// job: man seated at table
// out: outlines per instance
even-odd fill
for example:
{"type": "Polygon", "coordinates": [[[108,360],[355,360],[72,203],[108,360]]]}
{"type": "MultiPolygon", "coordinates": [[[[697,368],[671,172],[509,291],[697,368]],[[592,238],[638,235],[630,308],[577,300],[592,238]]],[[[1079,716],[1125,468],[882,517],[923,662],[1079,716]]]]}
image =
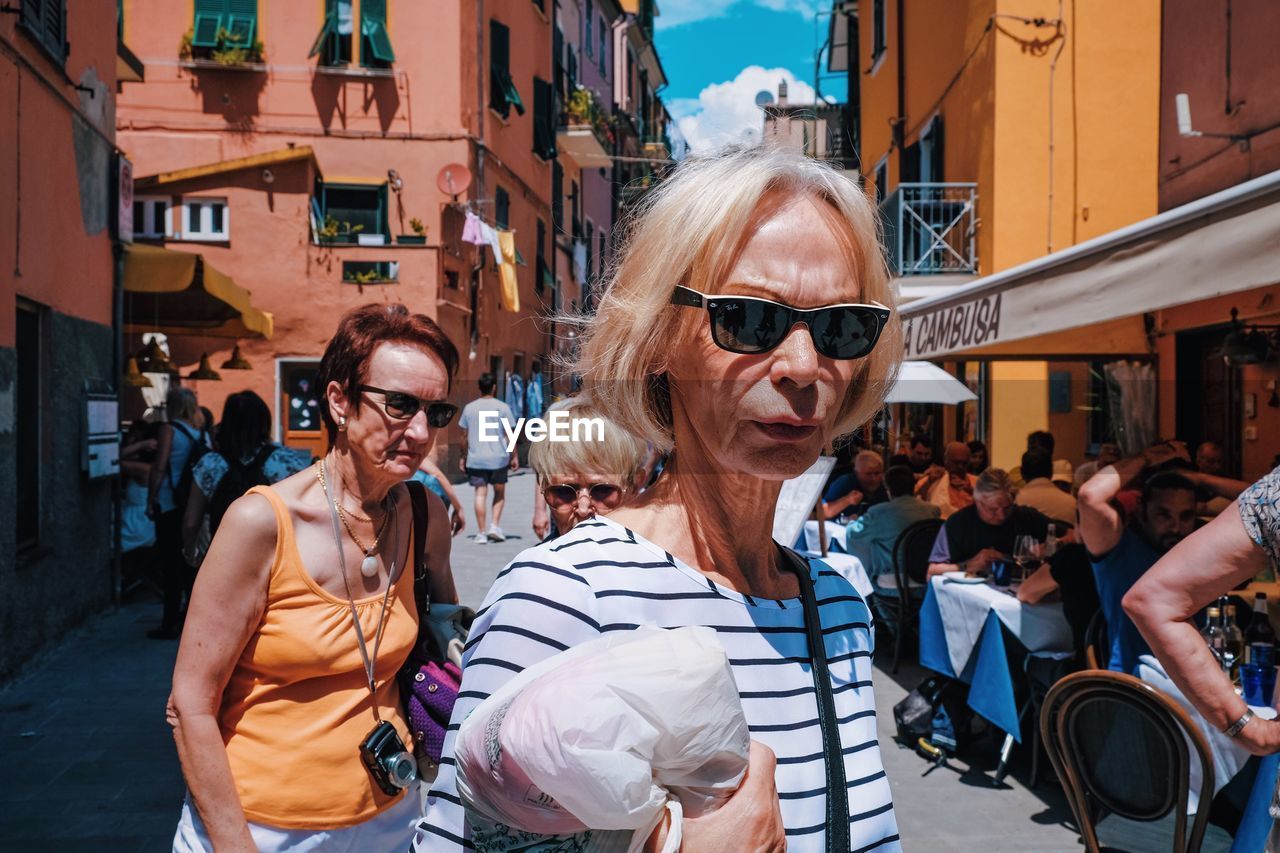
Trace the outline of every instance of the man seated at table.
{"type": "Polygon", "coordinates": [[[825,519],[833,519],[842,515],[854,518],[861,517],[870,507],[889,501],[889,496],[885,487],[885,473],[884,464],[880,454],[872,450],[860,450],[855,457],[852,471],[833,479],[824,494],[823,515],[825,519]]]}
{"type": "Polygon", "coordinates": [[[1017,491],[1016,504],[1034,507],[1051,519],[1075,526],[1076,518],[1076,499],[1061,489],[1052,481],[1053,471],[1053,461],[1051,455],[1038,447],[1023,454],[1021,462],[1022,473],[1026,480],[1025,485],[1017,491]]]}
{"type": "Polygon", "coordinates": [[[899,465],[904,465],[910,468],[917,479],[923,476],[933,464],[933,441],[926,435],[918,434],[911,437],[907,453],[899,453],[892,456],[889,461],[890,466],[899,465]]]}
{"type": "Polygon", "coordinates": [[[984,575],[990,572],[992,561],[1010,559],[1018,536],[1029,535],[1042,542],[1046,538],[1050,520],[1033,507],[1016,505],[1007,473],[998,468],[989,468],[975,482],[973,504],[954,513],[940,529],[930,555],[929,577],[946,572],[962,571],[970,575],[984,575]]]}
{"type": "Polygon", "coordinates": [[[861,560],[868,576],[878,588],[883,587],[891,590],[890,594],[895,595],[893,550],[898,538],[905,529],[919,521],[939,517],[939,508],[914,496],[915,477],[907,466],[895,466],[890,468],[885,477],[889,500],[871,507],[848,527],[847,550],[861,560]]]}
{"type": "Polygon", "coordinates": [[[959,510],[971,505],[973,501],[973,488],[977,478],[969,473],[970,451],[967,444],[958,441],[947,444],[944,454],[943,466],[932,466],[917,485],[916,494],[924,500],[939,507],[942,519],[946,519],[959,510]]]}
{"type": "Polygon", "coordinates": [[[1099,470],[1078,492],[1079,535],[1090,556],[1110,645],[1107,669],[1131,673],[1140,655],[1150,653],[1149,646],[1121,608],[1121,601],[1130,588],[1160,557],[1196,528],[1196,486],[1184,471],[1156,472],[1144,482],[1137,510],[1127,517],[1115,500],[1118,494],[1144,473],[1178,458],[1189,463],[1189,453],[1181,442],[1163,442],[1099,470]]]}
{"type": "Polygon", "coordinates": [[[1085,547],[1079,543],[1069,543],[1062,546],[1020,585],[1017,594],[1019,601],[1031,605],[1061,599],[1064,615],[1071,627],[1078,665],[1083,665],[1083,653],[1088,624],[1101,606],[1091,563],[1085,547]]]}

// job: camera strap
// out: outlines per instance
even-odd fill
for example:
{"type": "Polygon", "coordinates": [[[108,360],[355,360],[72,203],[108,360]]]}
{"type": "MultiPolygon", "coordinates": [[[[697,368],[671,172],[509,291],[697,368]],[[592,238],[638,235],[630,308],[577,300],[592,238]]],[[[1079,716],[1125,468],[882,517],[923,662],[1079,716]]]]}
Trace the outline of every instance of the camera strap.
{"type": "MultiPolygon", "coordinates": [[[[364,634],[348,581],[347,569],[335,498],[329,491],[327,475],[321,481],[329,507],[344,586],[360,653],[362,659],[374,717],[377,722],[382,722],[376,702],[376,687],[375,664],[384,628],[390,592],[395,581],[396,569],[394,556],[390,558],[387,584],[382,601],[376,628],[372,659],[369,654],[364,634]]],[[[393,555],[399,535],[398,516],[393,501],[391,510],[393,514],[393,555]]],[[[326,464],[321,459],[320,465],[323,473],[326,464]]]]}

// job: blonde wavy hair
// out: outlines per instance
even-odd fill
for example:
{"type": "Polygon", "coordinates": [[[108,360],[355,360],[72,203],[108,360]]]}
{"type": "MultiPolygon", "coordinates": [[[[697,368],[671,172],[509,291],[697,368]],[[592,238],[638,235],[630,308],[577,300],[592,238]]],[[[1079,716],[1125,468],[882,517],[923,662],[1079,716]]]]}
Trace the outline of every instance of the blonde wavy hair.
{"type": "Polygon", "coordinates": [[[647,445],[614,423],[612,419],[585,397],[577,396],[558,401],[549,407],[548,412],[563,410],[572,418],[590,419],[599,418],[604,422],[603,440],[559,442],[543,441],[530,443],[528,461],[542,486],[561,482],[558,478],[572,472],[594,471],[613,477],[612,482],[630,491],[635,488],[635,479],[647,460],[647,445]]]}
{"type": "MultiPolygon", "coordinates": [[[[706,320],[703,312],[683,311],[669,302],[675,285],[682,284],[703,292],[716,293],[746,244],[753,219],[766,199],[777,194],[810,196],[830,206],[829,224],[861,286],[861,301],[896,306],[879,238],[877,213],[862,187],[830,167],[790,149],[778,147],[737,147],[683,161],[657,188],[649,192],[626,228],[622,249],[607,277],[604,292],[594,316],[583,320],[578,359],[569,368],[580,374],[594,401],[618,425],[664,452],[673,449],[672,414],[666,375],[672,353],[706,320]]],[[[882,405],[902,359],[902,326],[895,310],[873,353],[861,360],[841,408],[832,440],[865,424],[882,405]]]]}

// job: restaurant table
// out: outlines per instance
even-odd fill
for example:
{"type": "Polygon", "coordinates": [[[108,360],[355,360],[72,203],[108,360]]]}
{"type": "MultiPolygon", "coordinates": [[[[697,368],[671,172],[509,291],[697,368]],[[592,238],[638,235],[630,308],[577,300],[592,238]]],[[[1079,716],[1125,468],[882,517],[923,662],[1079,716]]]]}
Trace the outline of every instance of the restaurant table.
{"type": "MultiPolygon", "coordinates": [[[[1135,673],[1143,681],[1156,687],[1182,706],[1200,730],[1209,748],[1214,766],[1214,791],[1215,795],[1246,767],[1252,757],[1246,749],[1205,720],[1167,675],[1158,660],[1149,655],[1142,655],[1135,673]]],[[[1233,853],[1254,853],[1263,849],[1272,821],[1269,812],[1269,806],[1280,775],[1280,753],[1259,759],[1255,777],[1240,824],[1236,830],[1232,848],[1233,853]]],[[[1197,754],[1191,752],[1189,813],[1195,814],[1198,807],[1198,795],[1203,773],[1197,754]]],[[[1268,707],[1250,706],[1259,717],[1270,719],[1276,717],[1276,710],[1268,707]]]]}
{"type": "Polygon", "coordinates": [[[920,663],[924,667],[970,684],[968,704],[975,712],[1011,736],[1001,754],[1005,759],[1013,741],[1021,742],[1021,728],[1015,679],[1021,682],[1022,674],[1014,671],[1010,651],[1018,661],[1021,649],[1010,648],[1010,639],[1034,655],[1064,659],[1072,655],[1072,634],[1060,603],[1026,605],[1009,592],[988,583],[962,583],[951,579],[963,573],[953,572],[931,578],[920,613],[920,663]]]}
{"type": "MultiPolygon", "coordinates": [[[[829,551],[834,548],[844,552],[847,540],[847,525],[841,524],[834,521],[827,521],[823,523],[827,538],[827,547],[829,551]]],[[[804,522],[802,534],[797,546],[808,552],[818,553],[820,549],[819,522],[812,520],[804,522]]]]}
{"type": "Polygon", "coordinates": [[[802,555],[825,563],[832,569],[847,579],[869,605],[869,598],[873,590],[873,585],[865,570],[862,561],[852,555],[834,552],[829,552],[825,557],[814,551],[801,551],[802,555]]]}

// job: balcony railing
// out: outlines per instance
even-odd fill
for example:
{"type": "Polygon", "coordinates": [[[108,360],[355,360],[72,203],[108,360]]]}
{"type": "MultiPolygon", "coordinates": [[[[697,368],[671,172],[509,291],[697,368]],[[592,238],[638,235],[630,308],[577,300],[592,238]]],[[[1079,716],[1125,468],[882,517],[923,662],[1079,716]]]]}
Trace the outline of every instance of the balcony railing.
{"type": "Polygon", "coordinates": [[[887,255],[893,274],[901,276],[967,273],[976,275],[978,268],[976,245],[976,183],[902,183],[879,207],[884,230],[887,255]]]}

